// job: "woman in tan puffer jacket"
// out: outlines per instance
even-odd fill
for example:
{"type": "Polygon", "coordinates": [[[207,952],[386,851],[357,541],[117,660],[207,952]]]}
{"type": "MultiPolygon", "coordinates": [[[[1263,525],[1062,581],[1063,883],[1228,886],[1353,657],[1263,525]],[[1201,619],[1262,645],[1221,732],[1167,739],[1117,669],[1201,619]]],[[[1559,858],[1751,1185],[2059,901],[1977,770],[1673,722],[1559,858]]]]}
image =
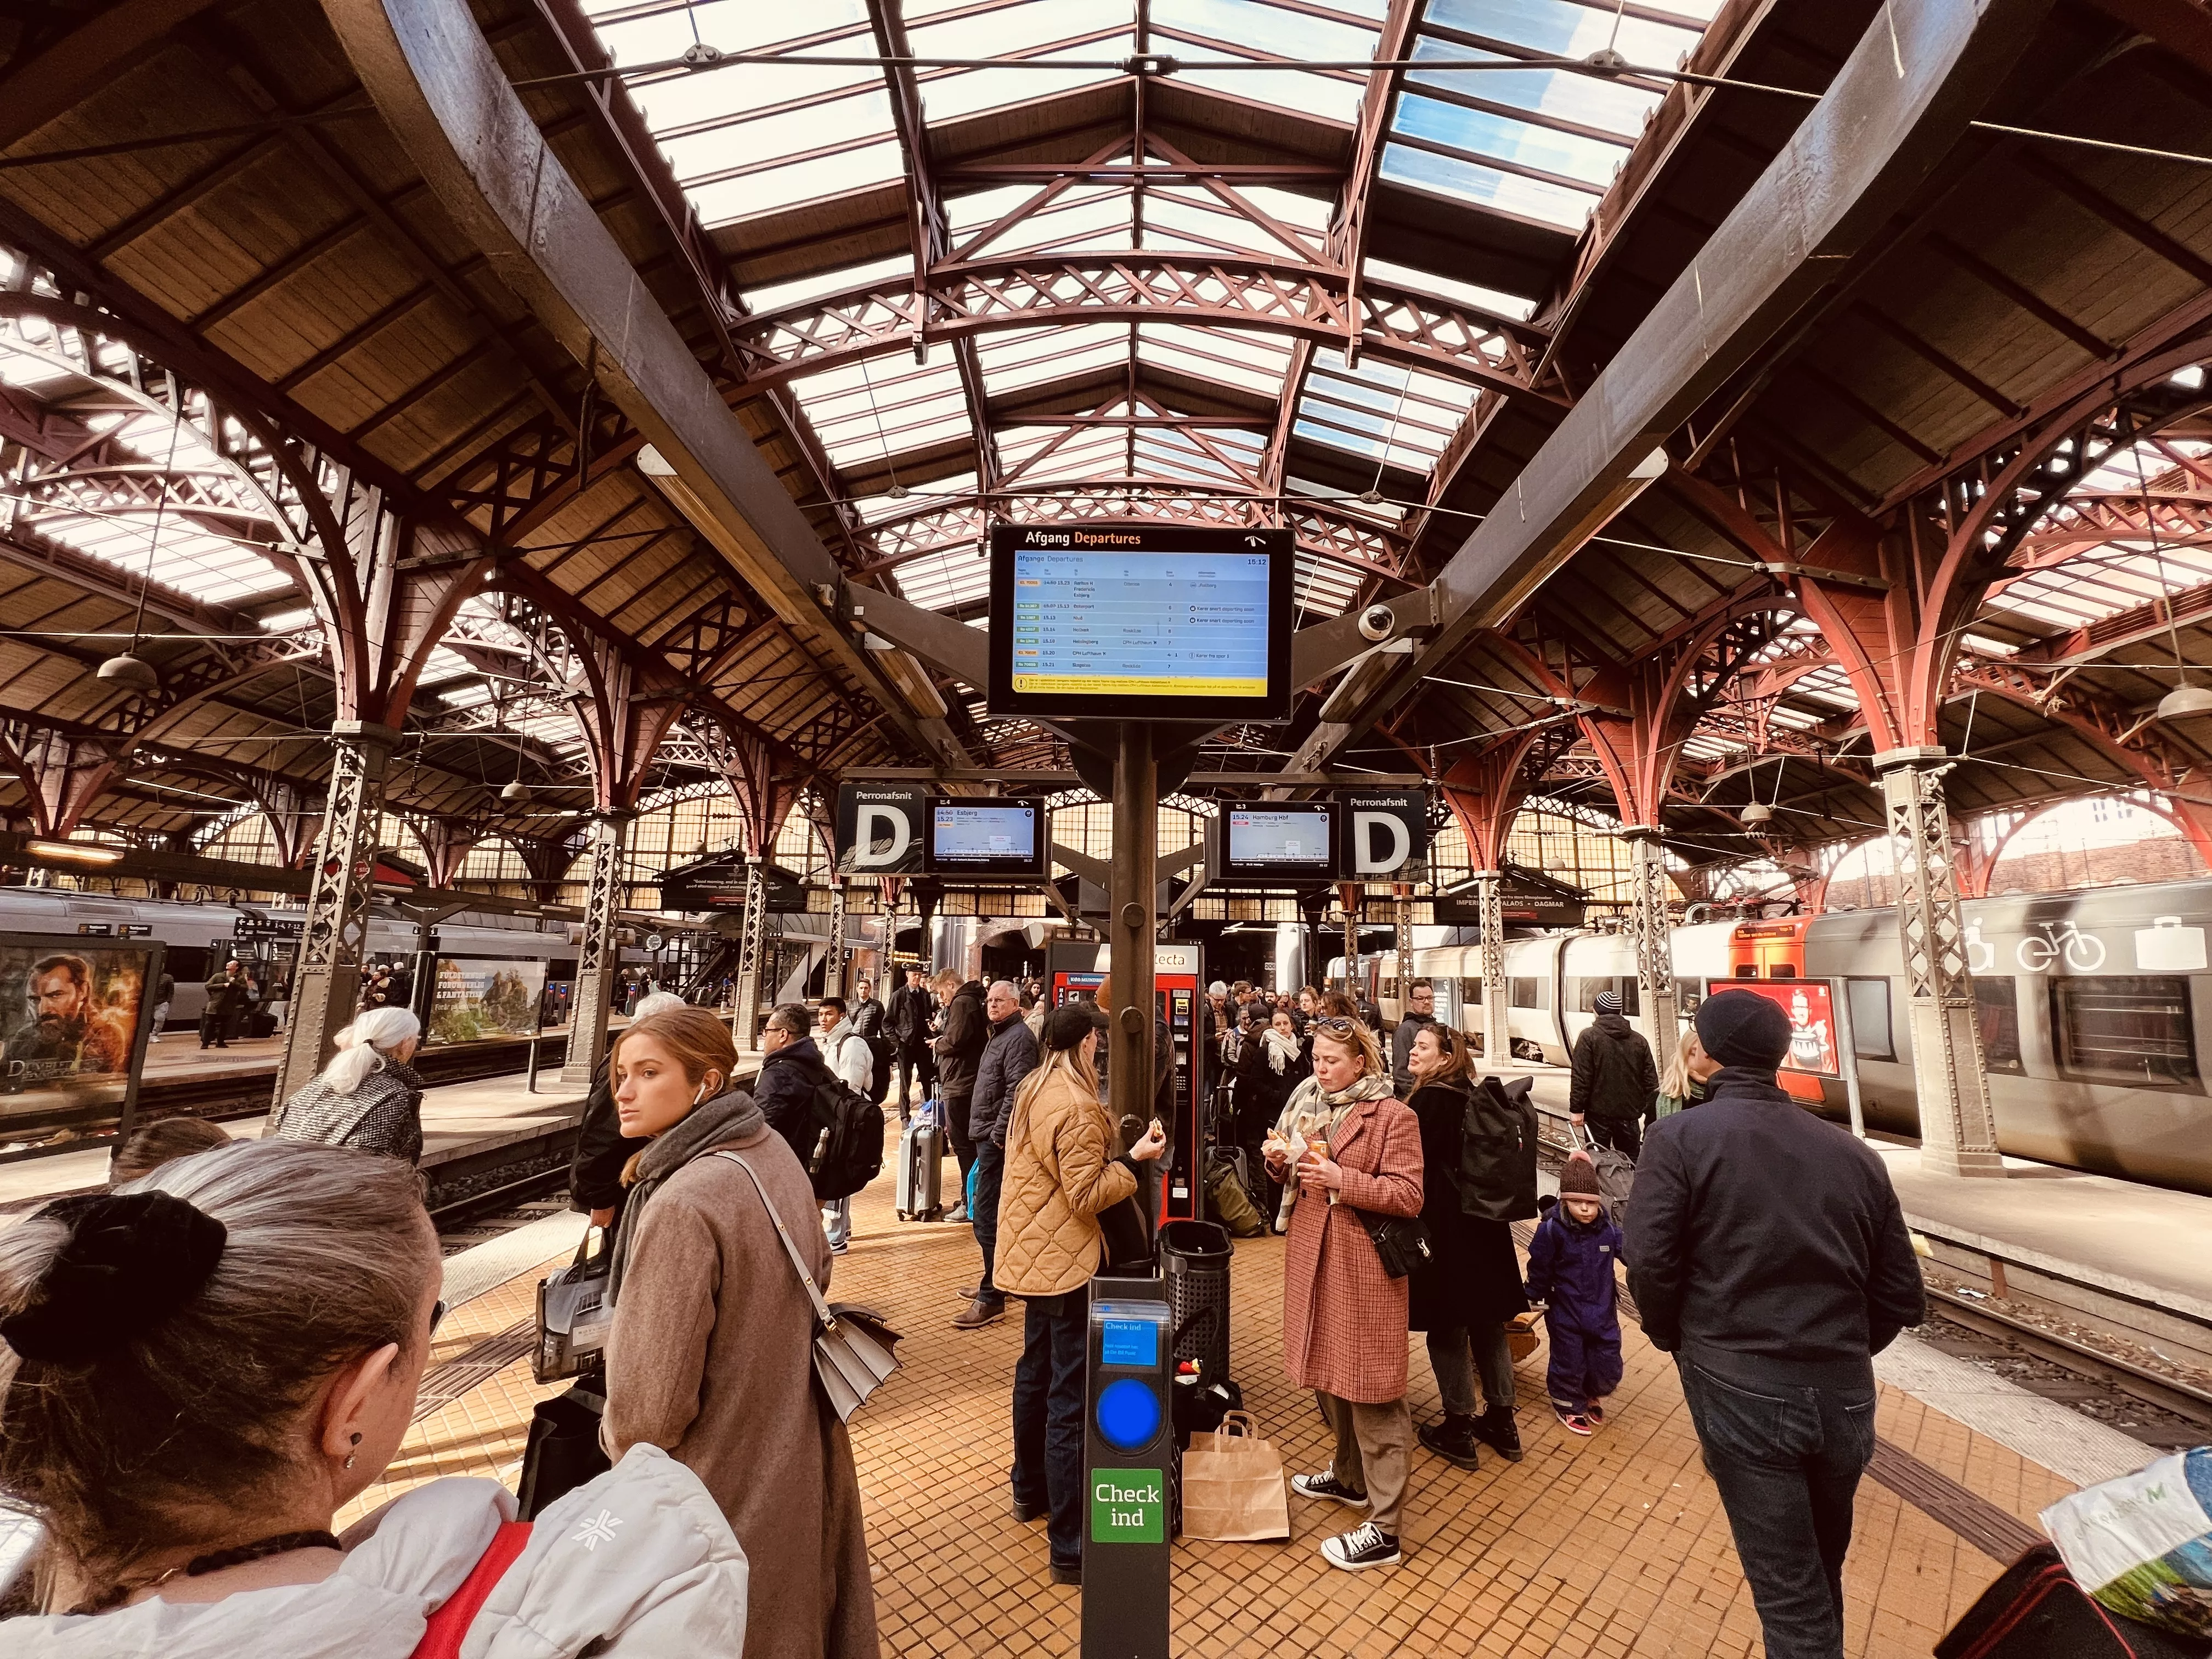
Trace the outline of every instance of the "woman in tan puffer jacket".
{"type": "Polygon", "coordinates": [[[1013,1398],[1014,1462],[1012,1479],[1016,1517],[1026,1522],[1048,1514],[1051,1576],[1056,1583],[1080,1583],[1085,1375],[1089,1281],[1101,1262],[1103,1241],[1097,1214],[1138,1191],[1135,1163],[1159,1158],[1166,1143],[1158,1123],[1125,1156],[1115,1157],[1114,1127],[1099,1097],[1094,1054],[1106,1018],[1094,1005],[1078,1001],[1054,1009],[1043,1023],[1045,1060],[1018,1087],[1007,1132],[994,1278],[1000,1290],[1025,1300],[1024,1346],[1016,1373],[1013,1398]]]}

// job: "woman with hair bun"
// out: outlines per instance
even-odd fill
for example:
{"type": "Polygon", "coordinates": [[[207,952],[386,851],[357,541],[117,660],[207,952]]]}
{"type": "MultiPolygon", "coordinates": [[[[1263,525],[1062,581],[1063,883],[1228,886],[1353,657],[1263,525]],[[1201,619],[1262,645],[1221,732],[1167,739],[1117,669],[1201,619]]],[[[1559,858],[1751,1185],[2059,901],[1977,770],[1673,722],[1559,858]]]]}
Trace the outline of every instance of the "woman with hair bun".
{"type": "Polygon", "coordinates": [[[277,1109],[267,1133],[270,1138],[356,1148],[404,1159],[411,1166],[420,1161],[423,1144],[421,1120],[423,1082],[409,1065],[420,1043],[421,1024],[411,1011],[398,1007],[378,1007],[363,1013],[337,1035],[337,1053],[325,1069],[277,1109]]]}
{"type": "Polygon", "coordinates": [[[604,1443],[613,1455],[659,1447],[696,1473],[726,1515],[751,1565],[753,1600],[744,1659],[876,1659],[879,1650],[859,1483],[848,1431],[814,1382],[814,1308],[778,1230],[780,1223],[823,1291],[830,1285],[831,1258],[809,1176],[749,1091],[732,1086],[737,1058],[728,1026],[707,1010],[684,1006],[637,1019],[617,1037],[609,1066],[622,1134],[649,1141],[623,1173],[629,1191],[616,1236],[608,1293],[615,1311],[607,1346],[604,1443]]]}
{"type": "Polygon", "coordinates": [[[439,1613],[482,1655],[628,1656],[735,1652],[744,1638],[746,1562],[715,1504],[691,1473],[650,1446],[548,1507],[532,1527],[514,1527],[514,1498],[492,1480],[448,1478],[417,1486],[337,1536],[336,1514],[379,1481],[407,1432],[441,1305],[441,1254],[410,1169],[325,1147],[258,1139],[173,1161],[122,1192],[62,1198],[0,1237],[0,1494],[42,1528],[28,1613],[0,1624],[0,1646],[14,1659],[90,1659],[125,1654],[179,1659],[409,1659],[439,1613]],[[621,1547],[592,1553],[594,1522],[621,1547]]]}

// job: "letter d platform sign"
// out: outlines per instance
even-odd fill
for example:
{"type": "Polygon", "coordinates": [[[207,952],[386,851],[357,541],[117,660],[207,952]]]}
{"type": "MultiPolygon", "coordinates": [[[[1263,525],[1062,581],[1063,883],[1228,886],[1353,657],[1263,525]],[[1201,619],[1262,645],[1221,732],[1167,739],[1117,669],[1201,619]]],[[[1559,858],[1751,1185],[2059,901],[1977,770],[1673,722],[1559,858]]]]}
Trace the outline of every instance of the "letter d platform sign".
{"type": "Polygon", "coordinates": [[[837,872],[844,877],[899,876],[921,872],[929,792],[926,787],[893,783],[845,782],[838,786],[834,853],[837,872]]]}
{"type": "Polygon", "coordinates": [[[1139,1288],[1127,1280],[1094,1279],[1088,1348],[1081,1659],[1166,1659],[1169,1650],[1170,1490],[1176,1451],[1170,1415],[1171,1328],[1169,1306],[1161,1301],[1107,1299],[1139,1288]]]}

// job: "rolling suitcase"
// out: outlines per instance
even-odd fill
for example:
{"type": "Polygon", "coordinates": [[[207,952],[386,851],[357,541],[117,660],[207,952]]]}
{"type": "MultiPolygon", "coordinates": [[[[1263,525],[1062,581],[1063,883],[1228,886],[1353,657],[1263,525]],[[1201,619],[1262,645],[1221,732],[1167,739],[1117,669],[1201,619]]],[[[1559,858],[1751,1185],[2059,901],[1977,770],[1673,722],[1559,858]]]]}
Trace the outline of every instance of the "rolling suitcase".
{"type": "Polygon", "coordinates": [[[944,1215],[941,1186],[942,1163],[946,1137],[939,1102],[927,1102],[907,1127],[901,1137],[895,1194],[895,1211],[901,1220],[938,1220],[944,1215]]]}

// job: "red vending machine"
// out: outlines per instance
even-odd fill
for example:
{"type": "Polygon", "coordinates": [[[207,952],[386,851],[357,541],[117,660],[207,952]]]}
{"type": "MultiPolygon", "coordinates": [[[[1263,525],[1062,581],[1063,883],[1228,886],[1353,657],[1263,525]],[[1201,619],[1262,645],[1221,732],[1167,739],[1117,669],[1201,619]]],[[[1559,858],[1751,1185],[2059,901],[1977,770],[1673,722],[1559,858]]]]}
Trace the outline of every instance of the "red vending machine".
{"type": "MultiPolygon", "coordinates": [[[[1204,1218],[1203,1163],[1206,1129],[1201,1066],[1196,1053],[1202,993],[1202,946],[1192,942],[1155,945],[1155,999],[1157,1017],[1167,1025],[1171,1073],[1168,1087],[1173,1104],[1170,1147],[1161,1185],[1161,1220],[1204,1218]]],[[[1094,999],[1110,967],[1110,947],[1103,943],[1054,939],[1048,950],[1048,996],[1052,1007],[1078,998],[1094,999]]]]}

